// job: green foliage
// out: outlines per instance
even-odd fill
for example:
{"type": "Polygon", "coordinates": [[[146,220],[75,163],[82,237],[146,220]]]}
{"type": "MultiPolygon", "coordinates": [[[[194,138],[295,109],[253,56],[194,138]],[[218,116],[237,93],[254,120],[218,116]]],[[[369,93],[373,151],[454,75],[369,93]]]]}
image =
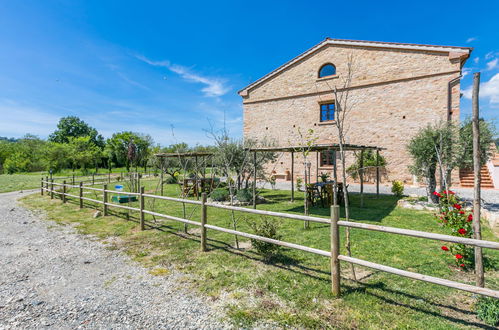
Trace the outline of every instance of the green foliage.
{"type": "Polygon", "coordinates": [[[215,201],[227,201],[229,196],[229,192],[228,189],[224,188],[217,188],[212,191],[210,195],[211,199],[215,201]]]}
{"type": "Polygon", "coordinates": [[[176,175],[170,175],[166,178],[165,183],[170,184],[177,184],[178,182],[178,174],[176,175]]]}
{"type": "Polygon", "coordinates": [[[391,190],[392,192],[395,196],[399,197],[403,196],[404,188],[403,182],[396,180],[392,182],[392,186],[391,190]]]}
{"type": "Polygon", "coordinates": [[[151,148],[153,141],[149,135],[145,135],[128,131],[123,131],[125,132],[114,133],[111,138],[106,141],[105,155],[119,166],[125,166],[129,171],[131,166],[147,166],[147,163],[151,154],[151,148]],[[134,147],[134,155],[131,159],[129,156],[129,148],[132,143],[134,147]]]}
{"type": "Polygon", "coordinates": [[[322,182],[327,182],[330,177],[330,174],[323,172],[322,173],[321,171],[320,176],[322,182]]]}
{"type": "Polygon", "coordinates": [[[408,146],[408,150],[413,160],[413,164],[409,168],[413,175],[425,178],[428,188],[428,199],[435,203],[439,202],[437,198],[431,194],[436,188],[436,173],[439,160],[439,152],[440,154],[440,160],[445,168],[447,177],[452,169],[456,167],[459,153],[459,144],[457,143],[456,128],[451,122],[443,122],[436,125],[429,125],[419,131],[417,135],[412,138],[408,146]]]}
{"type": "MultiPolygon", "coordinates": [[[[461,237],[471,238],[473,234],[472,222],[473,218],[471,213],[467,213],[464,209],[464,203],[451,191],[445,191],[441,193],[436,192],[433,194],[439,198],[439,214],[435,216],[439,222],[445,227],[450,229],[451,235],[461,237]]],[[[453,256],[453,262],[459,267],[463,269],[473,269],[474,265],[474,248],[462,244],[451,244],[450,247],[442,246],[442,251],[449,251],[453,256]]]]}
{"type": "MultiPolygon", "coordinates": [[[[377,166],[377,153],[372,150],[365,150],[363,153],[359,152],[354,153],[356,158],[355,163],[349,166],[346,170],[349,176],[356,180],[358,177],[358,172],[360,167],[361,161],[361,154],[363,154],[363,168],[369,167],[373,167],[377,166]]],[[[386,159],[381,155],[379,155],[379,166],[386,166],[386,159]]]]}
{"type": "Polygon", "coordinates": [[[75,116],[70,116],[61,118],[57,126],[57,130],[52,133],[49,137],[49,141],[59,143],[69,143],[71,138],[85,137],[89,137],[90,141],[97,146],[103,149],[104,145],[104,140],[102,136],[98,134],[97,130],[91,127],[81,119],[75,116]]]}
{"type": "MultiPolygon", "coordinates": [[[[462,150],[459,157],[459,168],[473,168],[473,139],[472,122],[469,118],[463,122],[459,131],[459,142],[462,146],[462,150]]],[[[491,122],[490,123],[482,119],[479,120],[480,142],[480,155],[481,165],[485,164],[491,156],[491,146],[494,142],[495,128],[491,122]]]]}
{"type": "Polygon", "coordinates": [[[73,166],[74,169],[78,167],[82,169],[84,173],[91,166],[95,166],[100,162],[102,155],[102,150],[98,146],[94,144],[89,136],[84,137],[70,137],[68,145],[69,151],[69,159],[73,166]]]}
{"type": "Polygon", "coordinates": [[[253,194],[251,190],[252,189],[241,189],[237,191],[236,196],[237,200],[241,202],[249,202],[253,200],[253,194]]]}
{"type": "Polygon", "coordinates": [[[499,299],[492,298],[490,297],[486,297],[480,296],[477,301],[475,308],[478,318],[482,320],[486,323],[492,326],[499,326],[499,299]]]}
{"type": "MultiPolygon", "coordinates": [[[[280,240],[282,236],[278,234],[280,224],[279,220],[271,218],[264,216],[262,216],[259,218],[247,220],[249,225],[253,231],[256,235],[265,237],[277,240],[280,240]]],[[[251,239],[252,245],[261,256],[267,261],[271,260],[280,252],[281,246],[257,240],[251,239]]]]}
{"type": "Polygon", "coordinates": [[[303,179],[300,177],[299,176],[296,180],[296,189],[299,191],[301,191],[303,187],[303,179]]]}

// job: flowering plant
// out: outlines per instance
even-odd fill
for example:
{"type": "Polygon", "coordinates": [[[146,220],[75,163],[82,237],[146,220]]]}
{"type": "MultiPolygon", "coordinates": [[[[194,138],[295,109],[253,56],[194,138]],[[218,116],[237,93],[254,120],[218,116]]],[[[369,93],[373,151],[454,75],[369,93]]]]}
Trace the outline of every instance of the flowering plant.
{"type": "MultiPolygon", "coordinates": [[[[434,193],[439,199],[439,214],[435,215],[438,221],[445,227],[451,229],[451,235],[462,237],[471,238],[473,233],[472,226],[473,217],[471,213],[468,214],[464,209],[464,204],[453,191],[448,190],[441,193],[435,192],[434,193]]],[[[465,269],[469,269],[474,267],[474,252],[472,248],[463,244],[451,244],[449,247],[445,246],[441,246],[441,250],[450,252],[453,256],[454,263],[459,267],[465,269]]]]}

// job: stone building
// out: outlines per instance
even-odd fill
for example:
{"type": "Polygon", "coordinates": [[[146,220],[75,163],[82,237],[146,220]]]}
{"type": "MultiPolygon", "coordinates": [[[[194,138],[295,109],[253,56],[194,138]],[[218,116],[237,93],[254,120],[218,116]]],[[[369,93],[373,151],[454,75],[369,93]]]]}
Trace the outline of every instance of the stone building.
{"type": "MultiPolygon", "coordinates": [[[[350,110],[346,122],[348,129],[346,143],[384,147],[382,154],[387,162],[385,180],[401,180],[410,184],[414,179],[408,170],[411,160],[407,150],[407,143],[424,126],[444,120],[460,120],[460,80],[462,67],[473,49],[466,47],[443,46],[333,39],[328,38],[239,91],[239,95],[243,98],[244,116],[244,139],[272,140],[279,146],[289,146],[303,144],[299,131],[303,136],[310,129],[314,130],[313,135],[318,143],[337,143],[337,131],[335,127],[336,106],[333,91],[336,87],[339,95],[345,95],[345,82],[351,66],[351,81],[348,85],[350,110]]],[[[312,174],[331,171],[331,157],[326,153],[318,156],[310,155],[312,174]]],[[[269,164],[269,171],[273,171],[279,177],[289,179],[290,154],[281,154],[275,164],[269,164]]],[[[295,174],[303,173],[303,160],[295,159],[295,174]]],[[[353,154],[346,161],[353,162],[353,154]]]]}

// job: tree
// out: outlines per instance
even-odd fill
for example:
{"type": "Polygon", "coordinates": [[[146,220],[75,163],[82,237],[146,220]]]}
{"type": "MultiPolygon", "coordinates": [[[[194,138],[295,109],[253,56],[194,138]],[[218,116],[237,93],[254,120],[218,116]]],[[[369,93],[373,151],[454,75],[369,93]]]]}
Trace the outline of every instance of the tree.
{"type": "MultiPolygon", "coordinates": [[[[455,168],[471,168],[473,163],[472,154],[473,146],[471,121],[467,120],[458,128],[453,122],[447,121],[443,121],[434,125],[429,125],[419,131],[417,135],[412,138],[408,146],[408,150],[413,159],[413,164],[409,167],[412,174],[425,179],[426,183],[428,201],[434,203],[438,203],[438,196],[432,194],[436,191],[437,185],[436,174],[439,169],[440,185],[441,190],[447,190],[451,183],[450,181],[451,173],[455,168]]],[[[482,165],[486,163],[491,154],[490,149],[493,142],[494,128],[491,123],[481,120],[480,123],[480,141],[481,159],[482,165]]]]}
{"type": "Polygon", "coordinates": [[[88,135],[83,137],[70,137],[68,145],[70,153],[70,157],[69,158],[73,166],[73,170],[77,167],[81,168],[85,174],[90,166],[94,166],[99,163],[102,157],[102,151],[97,145],[96,146],[88,135]]]}
{"type": "MultiPolygon", "coordinates": [[[[468,118],[463,122],[459,131],[459,142],[462,147],[459,164],[460,168],[464,168],[468,169],[473,168],[473,144],[472,121],[468,118]]],[[[481,119],[479,120],[480,142],[480,157],[482,166],[489,160],[492,155],[491,150],[491,146],[495,143],[494,139],[495,131],[494,125],[490,122],[481,119]]]]}
{"type": "Polygon", "coordinates": [[[104,140],[102,136],[98,133],[96,129],[91,127],[81,119],[75,116],[68,116],[60,119],[57,125],[57,130],[52,133],[49,137],[49,141],[53,142],[62,143],[68,143],[71,137],[89,137],[91,142],[100,148],[104,148],[104,140]]]}
{"type": "Polygon", "coordinates": [[[50,142],[45,146],[44,156],[46,164],[46,168],[49,170],[51,169],[56,172],[66,168],[72,164],[70,160],[72,151],[70,145],[67,143],[62,143],[50,142]]]}
{"type": "Polygon", "coordinates": [[[119,166],[126,166],[128,172],[131,166],[135,166],[144,165],[144,161],[147,161],[153,141],[149,135],[145,135],[128,131],[123,131],[125,132],[114,133],[111,138],[107,140],[105,150],[106,155],[119,166]],[[128,156],[129,148],[131,143],[133,143],[135,150],[133,160],[128,156]]]}
{"type": "Polygon", "coordinates": [[[409,168],[412,174],[425,179],[427,192],[428,202],[437,203],[438,201],[438,197],[432,193],[435,192],[437,183],[436,179],[436,175],[438,160],[436,149],[436,145],[440,142],[440,136],[438,128],[431,125],[428,126],[420,130],[416,136],[412,138],[408,146],[408,150],[413,159],[413,163],[409,168]]]}

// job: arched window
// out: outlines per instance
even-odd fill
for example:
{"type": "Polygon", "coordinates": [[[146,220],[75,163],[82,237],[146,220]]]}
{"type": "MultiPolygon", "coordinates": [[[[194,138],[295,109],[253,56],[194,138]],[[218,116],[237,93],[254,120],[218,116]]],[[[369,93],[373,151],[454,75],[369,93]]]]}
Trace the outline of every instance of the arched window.
{"type": "Polygon", "coordinates": [[[336,69],[334,65],[329,63],[322,66],[319,71],[319,78],[325,77],[327,76],[331,76],[336,74],[336,69]]]}

